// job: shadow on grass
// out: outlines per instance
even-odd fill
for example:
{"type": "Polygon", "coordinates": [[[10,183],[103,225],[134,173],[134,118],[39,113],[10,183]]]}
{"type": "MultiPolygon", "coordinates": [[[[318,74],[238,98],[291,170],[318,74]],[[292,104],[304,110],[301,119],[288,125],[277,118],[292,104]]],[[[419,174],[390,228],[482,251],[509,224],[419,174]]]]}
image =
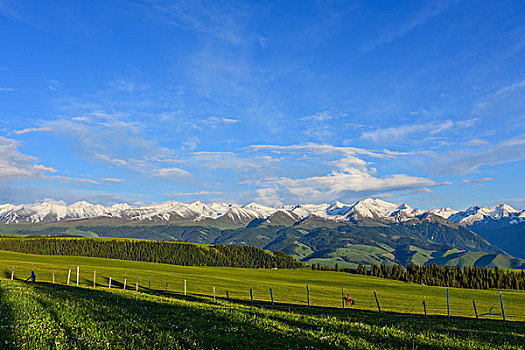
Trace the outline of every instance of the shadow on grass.
{"type": "MultiPolygon", "coordinates": [[[[432,333],[432,335],[453,336],[458,339],[467,341],[474,333],[477,340],[484,342],[488,348],[498,345],[502,346],[509,342],[518,346],[525,346],[525,322],[514,321],[506,322],[499,320],[481,319],[477,320],[469,317],[432,315],[427,316],[415,314],[408,314],[392,312],[379,313],[374,311],[345,308],[311,306],[283,303],[272,303],[268,301],[249,301],[237,299],[216,298],[217,300],[255,308],[255,312],[266,309],[280,312],[267,317],[295,328],[316,331],[321,325],[298,320],[293,320],[286,316],[286,312],[296,314],[306,318],[312,316],[326,319],[332,317],[349,322],[358,322],[379,328],[384,327],[393,327],[409,333],[418,334],[432,333]]],[[[214,304],[213,298],[208,295],[195,294],[186,296],[174,292],[170,297],[185,300],[214,304]]],[[[354,337],[362,337],[366,331],[342,327],[335,327],[328,322],[323,327],[348,334],[354,337]]],[[[370,333],[366,341],[381,347],[385,340],[370,333]]],[[[413,339],[411,344],[417,348],[421,347],[433,349],[437,349],[442,347],[433,347],[425,343],[420,339],[413,339]]],[[[390,338],[390,344],[396,347],[403,347],[407,345],[405,339],[396,339],[390,338]]]]}
{"type": "MultiPolygon", "coordinates": [[[[16,348],[10,343],[14,336],[13,332],[13,328],[16,321],[7,295],[8,291],[6,285],[6,284],[10,282],[4,281],[0,281],[0,315],[1,319],[0,324],[3,326],[0,332],[0,348],[4,349],[12,349],[16,348]]],[[[10,279],[10,273],[9,276],[10,279]]]]}
{"type": "MultiPolygon", "coordinates": [[[[248,349],[255,348],[341,348],[356,347],[393,348],[460,349],[473,339],[481,346],[488,348],[499,348],[506,344],[518,347],[525,345],[525,322],[508,322],[457,317],[413,315],[375,312],[362,310],[304,306],[276,303],[273,307],[270,302],[220,298],[215,301],[208,295],[193,294],[185,296],[181,293],[152,290],[149,294],[164,297],[161,301],[138,298],[142,293],[131,292],[110,293],[106,288],[110,278],[101,278],[103,288],[74,288],[46,283],[25,284],[35,292],[32,297],[48,312],[52,321],[64,329],[69,347],[93,348],[94,337],[102,337],[101,341],[110,344],[109,348],[224,348],[248,349]],[[434,339],[446,339],[450,342],[442,346],[434,339]],[[103,331],[96,334],[89,328],[103,331]],[[430,344],[428,339],[433,339],[435,344],[430,344]]],[[[5,292],[0,288],[1,310],[6,319],[2,324],[15,322],[13,311],[5,301],[5,292]]],[[[112,288],[122,289],[123,281],[112,281],[112,288]]],[[[8,327],[4,337],[14,336],[8,327]]],[[[148,291],[147,287],[141,286],[142,291],[148,291]]]]}
{"type": "MultiPolygon", "coordinates": [[[[303,348],[307,346],[339,348],[324,341],[304,336],[289,336],[275,329],[263,329],[260,324],[254,323],[251,318],[240,312],[232,317],[228,312],[216,312],[211,309],[204,309],[200,306],[189,304],[162,303],[135,298],[138,294],[132,293],[128,295],[93,289],[71,288],[64,286],[41,283],[32,286],[37,294],[46,300],[51,298],[55,304],[66,305],[72,300],[82,304],[75,306],[84,310],[88,307],[95,308],[92,313],[84,311],[81,317],[82,321],[92,325],[99,324],[112,332],[105,341],[116,347],[137,348],[173,348],[175,344],[183,348],[235,348],[239,349],[266,348],[303,348]],[[136,334],[148,334],[143,341],[137,340],[136,334]]],[[[81,339],[87,337],[81,329],[82,325],[77,325],[73,332],[79,336],[71,339],[70,346],[89,347],[89,343],[81,339]]],[[[65,323],[55,316],[57,322],[65,323]]]]}

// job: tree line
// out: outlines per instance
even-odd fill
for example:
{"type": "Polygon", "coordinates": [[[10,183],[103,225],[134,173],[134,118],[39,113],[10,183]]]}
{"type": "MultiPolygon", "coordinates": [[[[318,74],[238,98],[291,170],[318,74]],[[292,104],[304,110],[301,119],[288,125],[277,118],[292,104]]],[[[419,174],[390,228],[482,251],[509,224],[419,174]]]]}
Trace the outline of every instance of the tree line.
{"type": "Polygon", "coordinates": [[[303,263],[279,251],[270,252],[257,248],[249,246],[221,245],[220,244],[209,246],[177,242],[155,241],[113,240],[94,238],[9,238],[0,240],[0,250],[4,250],[23,253],[43,255],[57,255],[80,256],[137,261],[190,266],[215,266],[253,268],[296,268],[304,266],[303,263]]]}
{"type": "Polygon", "coordinates": [[[416,265],[410,262],[405,268],[401,264],[388,266],[385,264],[378,265],[373,263],[369,269],[360,264],[356,269],[343,269],[346,272],[397,280],[433,286],[479,289],[487,289],[491,288],[506,289],[525,290],[525,270],[518,272],[508,270],[504,270],[497,267],[490,268],[466,266],[462,268],[457,265],[452,267],[433,264],[429,265],[416,265]]]}

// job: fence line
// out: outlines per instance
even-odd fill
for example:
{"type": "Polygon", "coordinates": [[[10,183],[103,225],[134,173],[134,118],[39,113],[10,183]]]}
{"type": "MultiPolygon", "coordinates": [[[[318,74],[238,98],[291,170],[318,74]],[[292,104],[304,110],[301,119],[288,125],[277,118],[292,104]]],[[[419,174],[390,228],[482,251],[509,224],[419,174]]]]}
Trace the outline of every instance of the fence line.
{"type": "MultiPolygon", "coordinates": [[[[500,290],[499,295],[502,319],[506,322],[506,316],[503,299],[503,294],[500,290]]],[[[478,312],[475,300],[472,300],[472,304],[474,311],[475,318],[479,319],[480,316],[491,315],[497,315],[490,312],[486,313],[478,314],[478,312]]],[[[447,317],[451,317],[450,293],[448,288],[446,289],[447,297],[446,303],[447,309],[447,317]]],[[[374,297],[378,312],[381,313],[382,311],[376,290],[373,290],[374,297]]],[[[274,300],[273,289],[269,287],[270,297],[270,301],[273,307],[276,304],[274,300]]],[[[307,306],[310,307],[310,290],[309,285],[306,285],[307,299],[307,306]]],[[[345,309],[345,304],[344,287],[341,287],[342,303],[342,309],[345,309]]],[[[427,303],[425,299],[422,302],[423,306],[424,316],[428,316],[427,307],[427,303]]],[[[80,287],[79,278],[80,266],[77,266],[76,285],[80,287]]],[[[184,279],[183,291],[184,295],[187,296],[187,281],[184,279]]],[[[70,285],[71,277],[71,269],[68,269],[67,283],[65,284],[70,285]]],[[[136,276],[135,292],[139,292],[139,278],[136,276]]],[[[93,272],[93,288],[96,288],[96,269],[93,272]]],[[[250,287],[250,302],[254,303],[253,289],[250,287]]],[[[14,280],[15,267],[13,266],[11,270],[10,280],[14,280]]],[[[214,301],[216,301],[216,286],[212,287],[214,301]]],[[[112,285],[112,277],[109,277],[108,285],[108,289],[111,289],[112,285]]],[[[123,290],[126,290],[127,284],[127,278],[124,277],[123,290]]],[[[55,271],[52,274],[52,283],[56,285],[55,275],[55,271]]],[[[230,301],[229,291],[225,291],[226,295],[226,300],[230,301]]],[[[151,282],[148,282],[148,292],[151,292],[151,282]]],[[[168,293],[168,282],[166,282],[165,289],[165,293],[168,293]]],[[[406,314],[413,314],[410,312],[403,312],[406,314]]],[[[297,304],[298,307],[301,304],[297,304]]]]}

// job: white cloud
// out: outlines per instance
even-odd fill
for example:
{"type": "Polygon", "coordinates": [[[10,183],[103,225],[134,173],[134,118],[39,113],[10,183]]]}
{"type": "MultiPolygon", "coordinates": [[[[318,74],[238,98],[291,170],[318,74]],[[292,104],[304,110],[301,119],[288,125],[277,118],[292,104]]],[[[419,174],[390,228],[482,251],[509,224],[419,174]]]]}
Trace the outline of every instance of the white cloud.
{"type": "Polygon", "coordinates": [[[321,202],[353,196],[364,193],[394,191],[412,189],[416,189],[449,184],[450,183],[439,183],[430,179],[402,174],[389,175],[382,177],[374,176],[366,167],[358,165],[352,167],[347,164],[344,165],[344,170],[333,170],[329,175],[318,176],[296,179],[285,177],[273,178],[261,182],[262,188],[257,190],[258,200],[267,204],[278,199],[282,200],[284,198],[300,202],[321,202]]]}
{"type": "Polygon", "coordinates": [[[467,142],[467,145],[472,146],[483,146],[489,144],[489,142],[485,140],[479,139],[474,139],[467,142]]]}
{"type": "Polygon", "coordinates": [[[442,155],[435,155],[431,169],[435,172],[451,175],[458,175],[467,174],[478,171],[482,167],[521,161],[525,160],[525,135],[522,135],[496,144],[489,148],[479,152],[473,151],[459,151],[449,152],[442,155]]]}
{"type": "Polygon", "coordinates": [[[223,192],[215,191],[200,191],[196,192],[169,192],[164,195],[174,197],[193,196],[197,196],[212,195],[219,195],[223,194],[223,192]]]}
{"type": "Polygon", "coordinates": [[[84,183],[96,184],[100,184],[101,183],[97,181],[92,179],[84,178],[78,178],[66,176],[62,176],[56,175],[57,176],[47,177],[45,178],[52,179],[56,179],[84,183]]]}
{"type": "Polygon", "coordinates": [[[16,90],[14,88],[4,87],[0,87],[0,91],[3,92],[11,92],[16,90]]]}
{"type": "Polygon", "coordinates": [[[192,164],[193,166],[211,169],[230,169],[237,172],[244,172],[256,169],[260,169],[262,165],[255,160],[243,157],[231,152],[191,152],[181,162],[192,164]]]}
{"type": "Polygon", "coordinates": [[[458,121],[446,120],[439,122],[432,122],[416,124],[410,124],[394,127],[378,129],[371,131],[363,132],[361,136],[362,139],[368,139],[377,142],[383,142],[386,140],[397,140],[405,138],[410,135],[417,133],[427,133],[431,135],[435,135],[447,130],[461,128],[468,128],[475,124],[478,120],[477,118],[467,119],[468,120],[458,121]]]}
{"type": "Polygon", "coordinates": [[[186,179],[190,177],[191,177],[191,173],[185,170],[178,168],[161,168],[163,169],[158,169],[154,176],[173,180],[177,180],[186,179]]]}
{"type": "Polygon", "coordinates": [[[283,205],[282,196],[281,198],[280,192],[278,188],[261,188],[256,190],[256,194],[257,196],[256,201],[261,203],[262,204],[277,206],[283,205]]]}
{"type": "Polygon", "coordinates": [[[36,164],[34,165],[35,169],[45,172],[49,172],[56,173],[57,171],[57,170],[51,167],[47,167],[43,165],[39,164],[36,164]]]}
{"type": "Polygon", "coordinates": [[[18,180],[36,178],[42,178],[46,172],[56,172],[55,169],[36,163],[39,160],[35,157],[23,154],[17,149],[20,147],[20,143],[14,140],[0,136],[0,181],[18,180]]]}
{"type": "Polygon", "coordinates": [[[324,112],[316,113],[316,114],[299,118],[300,120],[305,121],[328,121],[333,119],[334,118],[331,112],[326,111],[324,112]]]}
{"type": "Polygon", "coordinates": [[[376,152],[361,148],[349,147],[336,146],[325,144],[308,143],[301,145],[291,145],[287,146],[271,145],[253,145],[248,147],[249,150],[256,151],[271,151],[276,153],[287,152],[312,152],[318,154],[334,154],[334,153],[350,155],[364,155],[379,158],[390,158],[394,155],[390,154],[376,152]]]}
{"type": "Polygon", "coordinates": [[[399,194],[402,196],[409,196],[413,195],[422,194],[431,193],[432,191],[431,189],[427,188],[422,188],[420,189],[419,189],[407,192],[401,193],[399,194]]]}
{"type": "Polygon", "coordinates": [[[108,177],[107,178],[103,178],[102,180],[108,182],[114,182],[116,183],[125,181],[122,179],[116,178],[112,178],[108,177]]]}
{"type": "Polygon", "coordinates": [[[46,82],[47,86],[50,91],[56,91],[57,89],[60,85],[60,81],[56,80],[57,79],[52,79],[44,78],[46,82]]]}
{"type": "Polygon", "coordinates": [[[190,138],[182,143],[182,149],[184,150],[188,150],[192,151],[195,150],[200,142],[199,138],[195,137],[190,137],[190,138]]]}
{"type": "Polygon", "coordinates": [[[369,51],[375,49],[377,46],[390,43],[403,36],[418,27],[424,24],[434,17],[439,15],[444,12],[446,12],[455,1],[445,2],[437,1],[433,1],[414,16],[411,18],[401,20],[402,25],[395,29],[391,29],[380,37],[363,48],[364,51],[369,51]]]}
{"type": "MultiPolygon", "coordinates": [[[[201,34],[212,36],[214,40],[218,39],[233,44],[238,45],[243,42],[248,31],[245,24],[246,19],[251,11],[247,9],[247,4],[229,5],[225,3],[220,5],[213,2],[202,3],[199,1],[179,1],[178,2],[157,0],[148,3],[147,9],[152,10],[155,18],[163,20],[170,24],[188,31],[194,31],[201,34]]],[[[260,39],[258,36],[251,39],[259,41],[260,39]]]]}
{"type": "Polygon", "coordinates": [[[470,180],[466,179],[462,181],[463,184],[467,184],[478,183],[483,182],[494,181],[494,179],[489,177],[484,178],[470,180]]]}
{"type": "Polygon", "coordinates": [[[38,127],[34,128],[28,128],[14,131],[15,134],[19,135],[36,132],[43,131],[51,131],[51,128],[47,127],[38,127]]]}
{"type": "Polygon", "coordinates": [[[203,124],[210,126],[214,128],[220,125],[225,125],[238,123],[239,121],[240,120],[229,118],[228,118],[212,116],[202,121],[203,124]]]}

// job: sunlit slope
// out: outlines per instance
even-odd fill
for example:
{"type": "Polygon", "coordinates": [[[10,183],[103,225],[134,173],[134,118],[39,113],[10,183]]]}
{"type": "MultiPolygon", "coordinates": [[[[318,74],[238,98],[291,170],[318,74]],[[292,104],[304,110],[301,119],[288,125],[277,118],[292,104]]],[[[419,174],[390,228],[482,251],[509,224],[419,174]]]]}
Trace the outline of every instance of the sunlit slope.
{"type": "Polygon", "coordinates": [[[343,309],[296,306],[254,302],[229,301],[200,296],[184,296],[179,294],[155,295],[131,291],[71,287],[49,284],[34,284],[0,279],[0,343],[4,349],[41,349],[48,348],[71,349],[143,349],[147,348],[168,349],[252,349],[257,348],[290,349],[302,348],[315,349],[396,349],[402,348],[461,349],[520,349],[525,345],[524,323],[437,316],[407,315],[343,309]]]}
{"type": "MultiPolygon", "coordinates": [[[[306,268],[293,270],[254,269],[206,267],[192,267],[81,257],[51,256],[32,255],[0,251],[0,270],[3,278],[9,278],[14,265],[16,279],[27,279],[34,270],[38,281],[51,282],[53,272],[57,283],[66,284],[68,270],[71,269],[71,284],[76,284],[76,267],[80,265],[80,275],[79,282],[81,286],[92,286],[94,271],[96,271],[97,288],[108,288],[108,278],[112,277],[112,287],[122,288],[125,278],[128,288],[134,289],[137,276],[141,291],[147,291],[150,281],[152,290],[164,291],[167,283],[169,292],[183,293],[185,279],[188,293],[211,295],[215,286],[217,296],[225,297],[227,292],[232,299],[250,300],[250,288],[255,299],[269,301],[271,287],[275,301],[303,305],[307,304],[306,286],[310,287],[310,305],[333,307],[342,307],[341,287],[356,300],[356,308],[367,310],[378,310],[372,290],[376,290],[383,311],[405,312],[423,314],[422,301],[426,300],[428,314],[447,315],[446,288],[425,286],[365,276],[337,272],[315,271],[306,268]]],[[[475,301],[482,318],[502,319],[498,291],[458,289],[450,288],[451,314],[457,316],[475,317],[471,300],[475,301]]],[[[507,320],[525,321],[523,310],[525,303],[525,292],[521,291],[504,290],[503,295],[507,320]]]]}

